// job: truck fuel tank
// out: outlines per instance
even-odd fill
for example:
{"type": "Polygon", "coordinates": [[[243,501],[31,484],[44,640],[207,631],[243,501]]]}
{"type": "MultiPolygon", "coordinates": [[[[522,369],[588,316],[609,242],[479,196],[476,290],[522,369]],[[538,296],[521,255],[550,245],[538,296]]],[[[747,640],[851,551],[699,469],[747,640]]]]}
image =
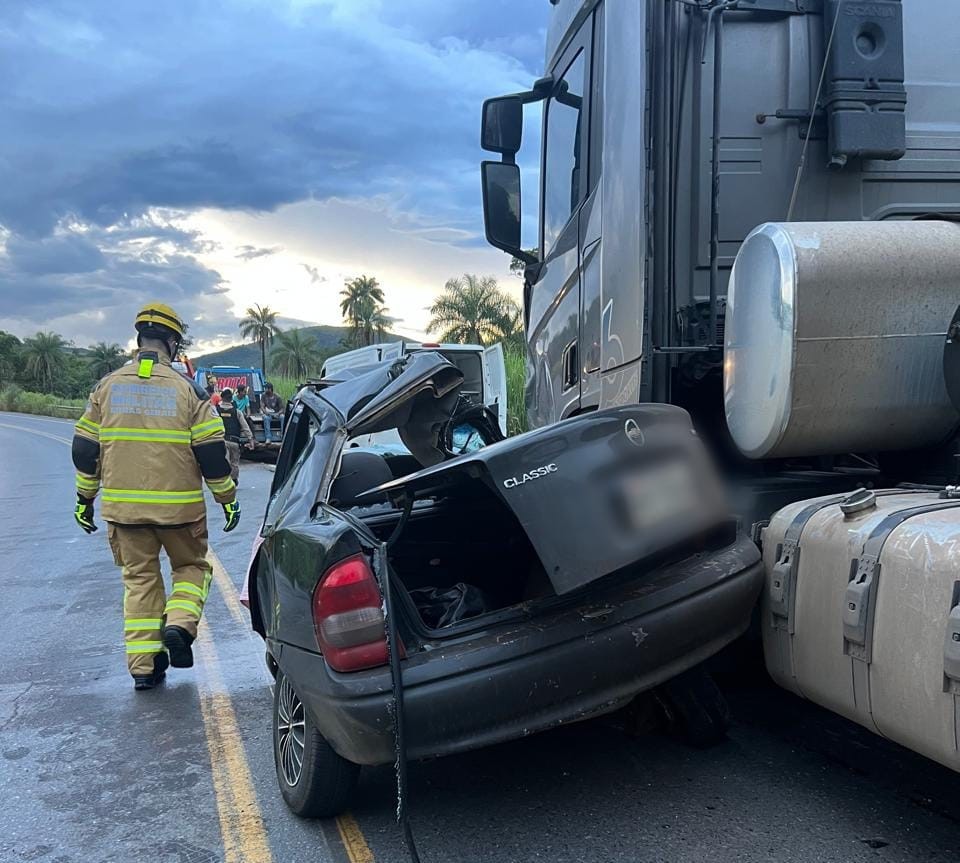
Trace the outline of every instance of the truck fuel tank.
{"type": "Polygon", "coordinates": [[[731,274],[726,315],[724,370],[725,418],[734,441],[744,455],[754,459],[922,448],[940,443],[957,427],[960,417],[948,394],[942,368],[944,337],[960,296],[960,225],[943,221],[765,223],[753,229],[741,246],[731,274]]]}

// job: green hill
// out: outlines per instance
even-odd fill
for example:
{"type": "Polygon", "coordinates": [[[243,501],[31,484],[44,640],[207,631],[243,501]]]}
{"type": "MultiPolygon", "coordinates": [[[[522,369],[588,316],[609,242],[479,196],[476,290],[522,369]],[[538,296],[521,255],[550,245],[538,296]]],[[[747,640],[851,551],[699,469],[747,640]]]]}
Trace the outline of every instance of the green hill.
{"type": "MultiPolygon", "coordinates": [[[[203,366],[228,365],[243,367],[260,367],[260,349],[257,343],[244,343],[215,352],[195,357],[191,355],[191,361],[195,368],[203,366]]],[[[312,336],[324,358],[340,353],[347,349],[342,345],[349,333],[350,328],[324,325],[299,328],[299,332],[307,336],[312,336]]],[[[403,337],[391,334],[385,334],[383,341],[395,341],[403,337]]]]}

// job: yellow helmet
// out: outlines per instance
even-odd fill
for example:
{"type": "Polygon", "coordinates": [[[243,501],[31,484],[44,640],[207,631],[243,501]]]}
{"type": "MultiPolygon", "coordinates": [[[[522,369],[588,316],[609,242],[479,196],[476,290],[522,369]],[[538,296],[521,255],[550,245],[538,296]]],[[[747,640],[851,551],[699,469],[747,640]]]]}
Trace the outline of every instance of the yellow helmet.
{"type": "Polygon", "coordinates": [[[186,326],[175,311],[168,305],[157,302],[151,302],[140,309],[135,320],[135,327],[139,332],[143,327],[162,326],[172,331],[182,338],[185,336],[186,326]]]}

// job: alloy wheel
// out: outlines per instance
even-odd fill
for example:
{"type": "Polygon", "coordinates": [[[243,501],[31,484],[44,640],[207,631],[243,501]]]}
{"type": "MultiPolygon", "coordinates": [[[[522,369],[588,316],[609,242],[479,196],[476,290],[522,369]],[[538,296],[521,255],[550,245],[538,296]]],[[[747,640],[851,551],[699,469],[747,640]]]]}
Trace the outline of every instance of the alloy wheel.
{"type": "Polygon", "coordinates": [[[280,682],[276,720],[277,750],[280,770],[286,783],[291,787],[296,786],[302,775],[305,739],[305,718],[303,705],[287,678],[283,676],[280,682]]]}

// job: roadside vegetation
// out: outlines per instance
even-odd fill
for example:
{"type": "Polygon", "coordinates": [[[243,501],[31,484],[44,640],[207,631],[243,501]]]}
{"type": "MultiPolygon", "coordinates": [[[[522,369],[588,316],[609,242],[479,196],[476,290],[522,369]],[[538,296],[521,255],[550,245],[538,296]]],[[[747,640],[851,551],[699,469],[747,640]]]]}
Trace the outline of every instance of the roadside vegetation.
{"type": "MultiPolygon", "coordinates": [[[[0,410],[73,417],[78,416],[91,389],[100,378],[124,364],[131,357],[120,345],[102,342],[85,348],[75,347],[55,332],[40,332],[23,340],[0,330],[0,410]]],[[[349,333],[336,348],[322,347],[298,328],[285,331],[277,324],[278,314],[267,305],[252,304],[237,325],[241,336],[259,347],[262,366],[281,398],[290,399],[301,382],[318,375],[327,358],[347,350],[378,343],[387,336],[394,319],[389,316],[383,288],[375,277],[365,274],[346,280],[340,294],[340,310],[349,333]]],[[[508,435],[527,430],[523,406],[524,358],[521,308],[494,278],[467,274],[449,279],[429,308],[428,332],[436,341],[488,345],[498,342],[504,344],[508,398],[508,435]]]]}
{"type": "Polygon", "coordinates": [[[80,415],[88,394],[98,379],[126,362],[129,357],[119,345],[102,343],[85,348],[77,348],[55,332],[40,332],[22,340],[11,334],[0,331],[0,410],[73,418],[80,415]]]}

